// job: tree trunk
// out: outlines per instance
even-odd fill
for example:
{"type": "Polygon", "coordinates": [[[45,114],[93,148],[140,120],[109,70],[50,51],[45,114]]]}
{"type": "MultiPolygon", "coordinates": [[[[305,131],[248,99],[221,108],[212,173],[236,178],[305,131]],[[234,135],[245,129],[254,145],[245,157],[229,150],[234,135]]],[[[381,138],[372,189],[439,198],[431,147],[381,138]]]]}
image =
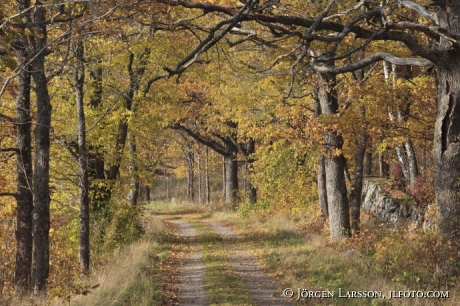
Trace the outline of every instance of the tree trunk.
{"type": "Polygon", "coordinates": [[[27,291],[30,289],[31,279],[32,255],[33,244],[32,237],[32,221],[33,201],[32,184],[31,127],[30,104],[31,77],[29,69],[25,64],[27,57],[27,52],[25,49],[26,40],[23,36],[21,40],[15,47],[18,64],[23,70],[19,73],[17,82],[18,90],[16,101],[16,135],[17,159],[16,163],[17,181],[17,218],[16,241],[16,256],[15,277],[14,281],[15,289],[19,291],[27,291]]]}
{"type": "Polygon", "coordinates": [[[320,154],[319,154],[318,158],[317,183],[319,199],[321,214],[322,217],[325,221],[328,217],[328,207],[327,200],[326,179],[325,163],[325,159],[324,155],[320,154]]]}
{"type": "Polygon", "coordinates": [[[210,202],[210,193],[211,195],[210,186],[209,176],[208,161],[208,157],[209,159],[208,152],[208,147],[206,147],[205,150],[205,188],[206,196],[205,194],[206,202],[208,205],[210,202]]]}
{"type": "Polygon", "coordinates": [[[413,186],[418,175],[419,174],[418,169],[418,165],[416,157],[412,143],[410,139],[408,139],[405,143],[405,147],[407,156],[408,172],[408,176],[409,186],[413,186]]]}
{"type": "MultiPolygon", "coordinates": [[[[326,182],[325,159],[323,152],[319,152],[318,157],[317,179],[317,183],[319,203],[321,214],[322,220],[328,220],[328,208],[327,197],[326,182]]],[[[322,114],[321,108],[321,104],[319,98],[319,90],[317,90],[313,97],[315,110],[314,113],[316,119],[322,114]]]]}
{"type": "MultiPolygon", "coordinates": [[[[110,198],[111,194],[111,190],[107,184],[102,183],[105,179],[104,169],[105,165],[104,156],[99,146],[90,146],[88,148],[88,175],[90,183],[90,202],[92,211],[105,211],[105,205],[110,198]]],[[[93,108],[98,108],[102,104],[103,82],[103,69],[100,67],[90,71],[89,93],[90,95],[90,106],[93,108]]]]}
{"type": "MultiPolygon", "coordinates": [[[[326,128],[324,132],[325,164],[327,197],[329,220],[330,233],[333,240],[340,240],[351,234],[350,224],[349,207],[344,170],[345,172],[346,162],[342,152],[343,139],[337,130],[326,128]]],[[[319,75],[319,84],[318,97],[321,108],[322,115],[333,116],[338,110],[338,106],[337,95],[335,89],[336,79],[334,74],[323,73],[319,75]]],[[[333,62],[329,62],[325,65],[333,66],[333,62]]]]}
{"type": "Polygon", "coordinates": [[[148,185],[144,187],[145,193],[144,192],[145,196],[145,200],[148,204],[151,200],[150,192],[150,188],[148,185]]]}
{"type": "Polygon", "coordinates": [[[355,167],[353,183],[353,189],[350,196],[351,220],[351,227],[354,234],[360,234],[360,212],[361,204],[364,168],[364,160],[367,143],[366,129],[363,125],[360,130],[360,135],[356,145],[354,160],[355,158],[355,167]]]}
{"type": "Polygon", "coordinates": [[[233,204],[237,201],[238,191],[238,167],[236,155],[224,156],[225,170],[225,188],[226,186],[225,195],[226,195],[225,200],[226,204],[233,204]]]}
{"type": "Polygon", "coordinates": [[[226,167],[225,158],[226,157],[222,156],[222,195],[223,199],[225,199],[227,198],[226,193],[226,167]]]}
{"type": "Polygon", "coordinates": [[[371,176],[372,174],[372,152],[368,152],[368,151],[370,148],[370,147],[366,149],[366,151],[364,159],[364,176],[371,176]]]}
{"type": "Polygon", "coordinates": [[[202,198],[203,194],[202,189],[202,181],[201,164],[200,153],[197,149],[197,168],[198,186],[198,203],[201,204],[203,203],[202,198]]]}
{"type": "MultiPolygon", "coordinates": [[[[434,137],[434,155],[436,200],[438,207],[438,223],[440,231],[458,247],[458,242],[460,238],[460,128],[460,52],[451,50],[451,44],[445,39],[441,37],[440,44],[440,50],[450,50],[445,52],[445,65],[437,65],[437,104],[438,106],[434,137]]],[[[456,1],[444,1],[443,4],[438,4],[440,8],[438,15],[440,26],[449,30],[456,35],[460,35],[460,7],[456,1]]]]}
{"type": "Polygon", "coordinates": [[[137,151],[135,135],[129,133],[128,138],[129,160],[129,173],[131,182],[128,197],[128,202],[131,207],[137,206],[139,195],[139,185],[140,187],[138,170],[136,158],[137,151]]]}
{"type": "Polygon", "coordinates": [[[188,178],[187,183],[188,181],[187,188],[187,198],[190,203],[194,202],[194,164],[194,158],[193,153],[190,147],[190,149],[187,153],[187,162],[188,178]]]}
{"type": "Polygon", "coordinates": [[[256,203],[257,199],[257,190],[252,183],[252,176],[254,172],[253,164],[255,159],[251,156],[255,153],[255,141],[251,138],[248,143],[247,152],[248,157],[247,158],[248,179],[249,184],[248,189],[248,198],[250,203],[252,204],[256,203]]]}
{"type": "MultiPolygon", "coordinates": [[[[124,96],[124,106],[125,110],[135,112],[136,108],[134,98],[138,91],[140,86],[140,80],[144,73],[150,51],[147,47],[144,51],[136,56],[134,53],[129,53],[128,70],[130,82],[127,92],[124,96]],[[139,60],[139,67],[134,68],[134,62],[137,57],[139,60]]],[[[106,178],[110,181],[115,181],[118,176],[121,163],[122,162],[123,154],[126,143],[128,132],[128,123],[129,115],[125,115],[119,122],[116,144],[115,145],[115,162],[110,165],[106,173],[106,178]]]]}
{"type": "Polygon", "coordinates": [[[382,177],[388,177],[389,175],[389,166],[387,162],[386,162],[384,158],[384,154],[381,152],[379,152],[379,176],[382,177]]]}
{"type": "Polygon", "coordinates": [[[38,25],[36,28],[34,50],[39,52],[31,63],[31,67],[32,75],[35,85],[37,112],[36,126],[34,130],[35,138],[35,150],[34,185],[34,208],[32,213],[33,223],[33,267],[32,286],[34,294],[38,295],[45,292],[49,271],[49,240],[50,218],[50,206],[49,169],[50,145],[51,109],[50,98],[47,85],[47,79],[45,73],[45,56],[44,51],[47,45],[46,12],[43,6],[43,1],[36,1],[36,7],[34,13],[34,20],[38,25]]]}
{"type": "Polygon", "coordinates": [[[81,41],[77,43],[74,49],[75,57],[77,62],[74,71],[74,88],[76,96],[76,109],[78,121],[78,166],[79,170],[78,177],[78,182],[80,190],[80,219],[79,246],[80,272],[84,275],[89,274],[90,260],[90,231],[89,192],[88,165],[88,153],[86,145],[86,129],[84,107],[84,85],[85,79],[84,56],[84,47],[81,41]]]}

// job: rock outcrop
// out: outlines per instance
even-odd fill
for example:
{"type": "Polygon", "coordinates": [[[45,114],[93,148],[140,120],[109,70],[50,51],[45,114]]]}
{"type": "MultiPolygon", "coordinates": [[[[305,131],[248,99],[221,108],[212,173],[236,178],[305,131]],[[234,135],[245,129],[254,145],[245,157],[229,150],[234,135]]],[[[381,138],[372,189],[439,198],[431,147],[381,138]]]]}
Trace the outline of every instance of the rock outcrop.
{"type": "Polygon", "coordinates": [[[363,195],[362,209],[368,213],[380,219],[390,225],[398,228],[409,223],[415,223],[419,226],[421,226],[423,222],[423,213],[421,209],[414,198],[400,191],[392,192],[383,187],[390,184],[383,179],[365,179],[363,183],[363,195]]]}

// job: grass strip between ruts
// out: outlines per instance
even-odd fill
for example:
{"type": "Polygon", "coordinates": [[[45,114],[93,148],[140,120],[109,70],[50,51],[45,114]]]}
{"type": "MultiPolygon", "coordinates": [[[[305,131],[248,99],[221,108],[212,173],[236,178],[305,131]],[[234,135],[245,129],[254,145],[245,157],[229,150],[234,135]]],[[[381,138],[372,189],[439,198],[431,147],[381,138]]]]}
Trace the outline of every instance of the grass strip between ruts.
{"type": "Polygon", "coordinates": [[[226,247],[222,237],[213,230],[211,226],[199,221],[190,221],[197,231],[197,235],[202,246],[202,254],[205,267],[205,288],[207,295],[207,300],[210,305],[255,305],[249,293],[229,257],[229,251],[226,247]]]}

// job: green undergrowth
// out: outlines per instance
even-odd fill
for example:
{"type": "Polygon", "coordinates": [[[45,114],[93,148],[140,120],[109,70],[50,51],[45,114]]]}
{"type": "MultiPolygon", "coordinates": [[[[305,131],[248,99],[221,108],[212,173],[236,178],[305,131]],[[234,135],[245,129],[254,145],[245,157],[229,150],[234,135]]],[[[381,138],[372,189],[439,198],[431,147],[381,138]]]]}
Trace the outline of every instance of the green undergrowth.
{"type": "Polygon", "coordinates": [[[221,236],[213,230],[211,226],[198,220],[190,221],[197,231],[198,238],[201,244],[203,260],[205,268],[205,288],[207,295],[207,300],[210,305],[253,305],[250,295],[229,257],[229,252],[221,236]]]}

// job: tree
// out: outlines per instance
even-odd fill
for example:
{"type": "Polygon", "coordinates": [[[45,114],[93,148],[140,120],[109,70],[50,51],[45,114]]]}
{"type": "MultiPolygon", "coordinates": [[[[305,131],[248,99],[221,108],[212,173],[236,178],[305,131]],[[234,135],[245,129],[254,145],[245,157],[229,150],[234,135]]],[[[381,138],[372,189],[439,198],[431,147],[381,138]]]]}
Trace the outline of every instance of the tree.
{"type": "MultiPolygon", "coordinates": [[[[17,158],[16,170],[17,184],[17,212],[16,249],[15,284],[16,288],[23,291],[29,291],[31,282],[32,252],[33,247],[32,234],[32,216],[33,204],[32,181],[32,164],[31,105],[31,76],[29,63],[29,55],[27,47],[27,38],[23,29],[12,45],[15,50],[16,58],[20,70],[18,76],[18,90],[16,100],[16,136],[17,158]]],[[[18,8],[20,12],[28,6],[23,4],[19,4],[18,8]]]]}
{"type": "Polygon", "coordinates": [[[76,110],[78,121],[78,184],[80,191],[80,217],[79,246],[80,270],[83,275],[88,274],[90,266],[90,204],[89,191],[88,160],[88,152],[86,144],[86,121],[84,107],[84,90],[85,78],[84,55],[84,46],[82,41],[77,41],[74,46],[75,65],[73,73],[73,83],[76,99],[76,110]]]}
{"type": "Polygon", "coordinates": [[[35,141],[35,158],[33,179],[34,195],[34,208],[32,212],[33,226],[33,240],[34,244],[33,255],[33,263],[32,286],[34,294],[41,294],[45,291],[49,270],[49,245],[50,211],[49,164],[50,150],[51,108],[50,96],[48,90],[48,81],[45,71],[45,62],[47,43],[47,39],[46,10],[43,1],[36,1],[36,7],[31,17],[30,23],[27,27],[33,34],[35,39],[32,41],[28,40],[28,54],[34,54],[34,58],[30,63],[30,67],[35,86],[36,101],[37,109],[37,119],[34,131],[35,141]]]}

